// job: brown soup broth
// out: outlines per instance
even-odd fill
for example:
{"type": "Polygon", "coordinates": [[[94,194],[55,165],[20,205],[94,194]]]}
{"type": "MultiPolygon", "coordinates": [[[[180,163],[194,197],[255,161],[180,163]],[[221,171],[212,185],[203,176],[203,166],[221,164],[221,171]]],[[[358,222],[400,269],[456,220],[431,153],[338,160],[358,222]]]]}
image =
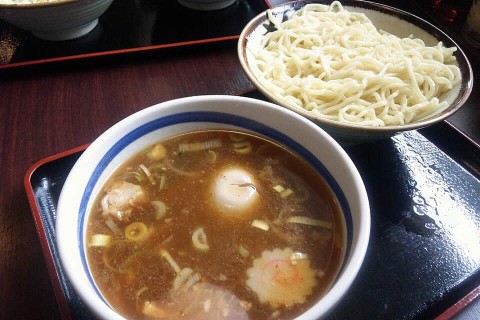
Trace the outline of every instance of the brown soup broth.
{"type": "MultiPolygon", "coordinates": [[[[189,312],[175,293],[184,290],[191,290],[200,284],[207,284],[222,288],[236,298],[236,304],[241,306],[250,319],[289,319],[299,315],[313,305],[329,289],[338,273],[345,254],[345,226],[337,199],[323,178],[304,160],[282,146],[260,137],[238,132],[212,130],[185,134],[170,138],[137,154],[116,170],[103,187],[92,208],[87,227],[87,250],[88,262],[96,285],[113,308],[127,318],[147,318],[153,313],[161,318],[174,319],[189,312]],[[291,303],[279,303],[261,302],[256,291],[246,285],[249,271],[265,250],[272,251],[278,249],[290,248],[295,253],[301,253],[299,262],[306,259],[315,276],[313,288],[306,295],[304,300],[291,303]],[[234,184],[233,188],[250,188],[254,200],[246,200],[232,210],[216,200],[221,192],[214,187],[224,172],[235,168],[248,175],[253,181],[234,184]],[[184,268],[191,268],[190,283],[180,283],[182,287],[173,290],[175,280],[184,268]],[[94,235],[105,235],[105,243],[94,244],[94,235]],[[203,227],[197,245],[193,244],[192,235],[203,227]]],[[[201,308],[204,312],[211,310],[211,299],[199,300],[201,308]]],[[[214,315],[209,315],[198,319],[215,319],[214,315]]],[[[230,312],[224,310],[224,315],[227,319],[230,312]]]]}

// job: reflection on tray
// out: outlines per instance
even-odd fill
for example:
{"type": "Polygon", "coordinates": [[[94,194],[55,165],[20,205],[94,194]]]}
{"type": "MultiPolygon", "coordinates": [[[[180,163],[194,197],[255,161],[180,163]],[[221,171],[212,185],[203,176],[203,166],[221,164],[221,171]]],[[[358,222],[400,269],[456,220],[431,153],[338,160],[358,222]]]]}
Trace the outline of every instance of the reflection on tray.
{"type": "Polygon", "coordinates": [[[63,60],[117,53],[162,49],[168,47],[226,40],[236,38],[248,21],[268,7],[264,0],[239,0],[232,5],[223,9],[210,11],[201,11],[189,9],[181,5],[175,0],[130,0],[128,1],[114,1],[111,6],[99,20],[99,25],[86,36],[74,40],[55,42],[41,40],[28,33],[0,21],[0,68],[9,68],[21,65],[42,63],[48,61],[63,60]]]}

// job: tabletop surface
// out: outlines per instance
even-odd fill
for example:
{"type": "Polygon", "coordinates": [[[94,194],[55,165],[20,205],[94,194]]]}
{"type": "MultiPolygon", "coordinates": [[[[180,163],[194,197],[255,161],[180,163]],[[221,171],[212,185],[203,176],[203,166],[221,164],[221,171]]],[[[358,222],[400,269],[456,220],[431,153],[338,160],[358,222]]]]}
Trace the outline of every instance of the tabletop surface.
{"type": "MultiPolygon", "coordinates": [[[[255,89],[241,68],[236,51],[236,39],[176,48],[149,53],[124,55],[23,67],[0,71],[0,174],[0,319],[59,319],[60,315],[23,184],[24,175],[30,166],[41,159],[91,142],[111,125],[136,111],[163,101],[186,96],[210,94],[230,94],[237,95],[255,89]]],[[[475,82],[471,96],[463,107],[447,121],[475,142],[480,144],[480,109],[477,104],[480,97],[480,82],[475,82]]],[[[480,67],[480,52],[463,41],[459,34],[461,22],[445,23],[419,8],[413,3],[405,2],[402,7],[425,17],[454,35],[467,54],[474,70],[477,75],[480,67]]],[[[398,1],[382,1],[393,6],[398,1]]]]}

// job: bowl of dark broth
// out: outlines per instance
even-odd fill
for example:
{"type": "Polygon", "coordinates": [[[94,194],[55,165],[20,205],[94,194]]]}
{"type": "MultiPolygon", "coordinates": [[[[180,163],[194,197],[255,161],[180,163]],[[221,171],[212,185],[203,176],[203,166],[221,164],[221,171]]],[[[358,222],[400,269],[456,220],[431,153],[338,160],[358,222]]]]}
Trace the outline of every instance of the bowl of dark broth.
{"type": "Polygon", "coordinates": [[[62,264],[73,286],[87,306],[101,319],[311,319],[321,317],[331,310],[352,284],[363,261],[368,243],[370,227],[369,203],[361,177],[346,153],[328,134],[307,119],[271,103],[248,98],[231,96],[197,96],[168,101],[137,112],[114,125],[92,143],[75,164],[63,187],[57,210],[57,243],[62,264]]]}

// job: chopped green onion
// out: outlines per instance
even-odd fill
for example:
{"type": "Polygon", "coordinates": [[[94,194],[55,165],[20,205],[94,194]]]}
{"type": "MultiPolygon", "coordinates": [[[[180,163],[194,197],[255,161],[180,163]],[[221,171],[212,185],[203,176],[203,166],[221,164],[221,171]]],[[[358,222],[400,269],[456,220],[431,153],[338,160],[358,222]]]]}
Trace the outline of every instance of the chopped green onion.
{"type": "Polygon", "coordinates": [[[165,186],[166,179],[165,175],[162,174],[160,178],[159,189],[159,190],[163,190],[165,186]]]}
{"type": "Polygon", "coordinates": [[[152,176],[149,170],[144,164],[140,164],[139,166],[140,168],[145,174],[149,180],[152,185],[155,185],[155,181],[154,181],[152,176]]]}
{"type": "Polygon", "coordinates": [[[285,198],[291,195],[292,193],[293,195],[293,190],[289,188],[284,190],[280,193],[281,198],[285,198]]]}
{"type": "Polygon", "coordinates": [[[289,188],[285,189],[286,188],[281,185],[276,185],[272,188],[279,193],[280,193],[281,198],[285,198],[293,194],[293,190],[289,188]]]}
{"type": "Polygon", "coordinates": [[[203,308],[205,313],[208,313],[210,311],[211,305],[211,300],[210,298],[206,300],[205,300],[203,304],[203,308]]]}
{"type": "Polygon", "coordinates": [[[140,164],[139,166],[146,175],[147,177],[151,177],[151,174],[147,167],[143,164],[140,164]]]}
{"type": "Polygon", "coordinates": [[[100,234],[94,234],[91,238],[89,245],[89,246],[98,247],[106,247],[110,245],[111,241],[111,237],[110,235],[100,234]]]}
{"type": "Polygon", "coordinates": [[[192,241],[195,248],[199,250],[204,252],[209,250],[209,244],[208,246],[207,236],[203,228],[204,227],[199,227],[193,232],[192,237],[192,241]]]}
{"type": "Polygon", "coordinates": [[[193,272],[194,271],[190,268],[183,268],[177,275],[174,280],[173,287],[174,290],[178,290],[182,285],[186,283],[188,279],[191,275],[193,272]]]}
{"type": "Polygon", "coordinates": [[[172,257],[169,253],[169,252],[163,249],[161,250],[160,251],[160,255],[169,263],[172,268],[177,274],[180,273],[181,269],[177,263],[172,257]]]}
{"type": "Polygon", "coordinates": [[[218,280],[223,281],[229,280],[228,279],[228,277],[223,274],[221,274],[218,276],[218,280]]]}
{"type": "Polygon", "coordinates": [[[143,306],[142,311],[143,314],[149,316],[160,319],[165,319],[168,315],[166,311],[160,307],[155,305],[152,303],[148,301],[146,301],[143,306]]]}
{"type": "Polygon", "coordinates": [[[256,219],[252,221],[251,226],[254,227],[258,228],[262,230],[267,231],[269,230],[269,226],[267,222],[266,222],[262,220],[256,219]]]}
{"type": "Polygon", "coordinates": [[[156,220],[159,220],[164,217],[167,211],[167,207],[164,202],[159,200],[154,200],[156,201],[151,201],[151,204],[154,206],[156,214],[156,220]]]}
{"type": "Polygon", "coordinates": [[[193,273],[193,270],[190,268],[183,268],[177,275],[174,280],[174,282],[173,289],[176,291],[182,288],[187,289],[191,287],[201,279],[201,277],[199,273],[193,273]]]}
{"type": "Polygon", "coordinates": [[[217,157],[217,156],[216,152],[212,150],[208,150],[208,158],[209,156],[208,161],[210,163],[214,163],[216,161],[217,157]]]}
{"type": "Polygon", "coordinates": [[[295,252],[290,256],[290,260],[293,265],[296,265],[298,262],[298,260],[303,260],[308,259],[308,255],[304,253],[300,252],[295,252]]]}
{"type": "Polygon", "coordinates": [[[133,222],[126,227],[124,232],[127,239],[134,241],[141,241],[146,239],[148,234],[148,230],[147,227],[144,223],[140,222],[133,222]]]}
{"type": "Polygon", "coordinates": [[[138,172],[133,172],[133,175],[135,179],[136,180],[140,183],[144,181],[144,179],[143,175],[138,172]]]}
{"type": "MultiPolygon", "coordinates": [[[[245,311],[249,311],[252,307],[252,303],[248,301],[244,300],[242,300],[241,299],[240,304],[244,309],[245,311]]],[[[273,319],[274,319],[274,317],[270,317],[273,319]]]]}
{"type": "Polygon", "coordinates": [[[201,280],[201,277],[199,273],[195,273],[190,277],[188,279],[184,286],[185,289],[187,289],[191,287],[200,280],[201,280]]]}
{"type": "Polygon", "coordinates": [[[193,172],[188,172],[174,167],[172,163],[170,163],[172,162],[167,160],[166,162],[167,168],[175,173],[180,175],[193,177],[197,174],[193,172]]]}
{"type": "Polygon", "coordinates": [[[157,144],[147,153],[147,157],[151,160],[160,160],[164,158],[166,154],[166,148],[161,144],[157,144]]]}
{"type": "Polygon", "coordinates": [[[110,219],[107,219],[105,222],[105,223],[109,228],[112,232],[116,233],[120,233],[121,232],[120,228],[116,225],[114,221],[110,219]]]}
{"type": "Polygon", "coordinates": [[[220,147],[222,143],[220,139],[213,139],[202,142],[184,143],[180,144],[178,148],[179,152],[193,152],[206,150],[220,147]]]}
{"type": "Polygon", "coordinates": [[[329,222],[323,220],[317,219],[312,218],[304,216],[292,216],[287,219],[287,222],[292,223],[302,224],[306,225],[322,227],[322,228],[331,229],[333,225],[329,222]]]}
{"type": "Polygon", "coordinates": [[[138,301],[138,300],[142,294],[144,292],[148,290],[148,287],[146,286],[144,286],[136,292],[135,296],[137,301],[138,301]]]}
{"type": "Polygon", "coordinates": [[[234,150],[236,152],[242,154],[247,154],[251,152],[252,151],[252,147],[250,141],[243,141],[241,142],[237,142],[233,144],[234,150]]]}
{"type": "Polygon", "coordinates": [[[229,136],[230,140],[235,142],[239,142],[245,140],[246,138],[246,136],[242,134],[232,133],[230,133],[229,136]]]}
{"type": "Polygon", "coordinates": [[[244,257],[245,258],[249,256],[249,251],[242,245],[239,246],[239,251],[240,255],[244,257]]]}

